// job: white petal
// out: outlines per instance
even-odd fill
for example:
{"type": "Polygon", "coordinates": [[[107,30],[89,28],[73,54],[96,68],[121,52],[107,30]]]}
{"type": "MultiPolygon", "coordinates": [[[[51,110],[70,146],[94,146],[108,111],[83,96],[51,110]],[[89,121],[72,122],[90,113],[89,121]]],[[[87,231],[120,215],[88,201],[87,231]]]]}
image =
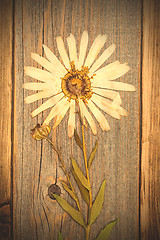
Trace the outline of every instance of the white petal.
{"type": "Polygon", "coordinates": [[[48,85],[44,83],[32,83],[28,82],[30,83],[24,83],[22,87],[29,90],[43,90],[48,89],[48,85]]]}
{"type": "Polygon", "coordinates": [[[100,36],[102,35],[98,35],[92,45],[89,52],[84,65],[88,67],[89,69],[90,67],[98,54],[101,49],[104,45],[106,41],[106,35],[100,36]]]}
{"type": "Polygon", "coordinates": [[[55,66],[56,66],[57,70],[61,72],[61,74],[65,75],[67,72],[67,70],[65,68],[53,53],[47,46],[43,45],[43,46],[46,56],[51,63],[55,66]]]}
{"type": "Polygon", "coordinates": [[[68,124],[68,134],[69,138],[72,138],[74,134],[75,124],[75,102],[72,98],[70,104],[70,110],[68,124]]]}
{"type": "Polygon", "coordinates": [[[122,101],[119,93],[117,93],[117,95],[114,99],[112,103],[112,106],[117,105],[117,104],[120,105],[122,104],[122,101]]]}
{"type": "Polygon", "coordinates": [[[98,94],[102,96],[113,100],[114,98],[115,100],[115,96],[116,97],[118,93],[115,91],[104,89],[93,87],[93,92],[98,94]]]}
{"type": "Polygon", "coordinates": [[[57,45],[59,53],[64,64],[67,69],[70,69],[70,67],[68,55],[65,48],[64,43],[61,37],[60,36],[56,38],[57,42],[57,45]]]}
{"type": "Polygon", "coordinates": [[[121,107],[122,106],[117,105],[117,112],[122,116],[127,116],[128,115],[126,110],[121,107]]]}
{"type": "MultiPolygon", "coordinates": [[[[61,91],[61,80],[57,78],[56,80],[53,75],[54,74],[52,74],[48,72],[47,71],[32,67],[25,67],[25,73],[29,76],[34,78],[43,82],[45,82],[44,87],[45,85],[45,89],[52,89],[57,91],[56,93],[60,91],[61,91]]],[[[34,90],[38,90],[40,89],[36,89],[34,90]]],[[[36,83],[39,84],[41,83],[36,83]]]]}
{"type": "Polygon", "coordinates": [[[64,95],[65,94],[61,93],[52,97],[46,101],[39,107],[32,112],[31,115],[33,117],[34,117],[40,113],[41,112],[51,107],[57,103],[64,95]]]}
{"type": "Polygon", "coordinates": [[[106,81],[105,79],[103,80],[92,83],[93,88],[94,87],[98,87],[110,89],[125,91],[135,91],[135,87],[132,85],[125,83],[120,82],[106,81]]]}
{"type": "Polygon", "coordinates": [[[69,104],[69,103],[66,98],[64,98],[58,102],[53,108],[50,112],[47,118],[45,119],[44,124],[48,125],[51,120],[60,113],[65,106],[69,104]]]}
{"type": "Polygon", "coordinates": [[[101,69],[96,72],[95,71],[96,76],[94,76],[94,80],[92,81],[98,81],[102,79],[109,80],[114,80],[122,76],[127,73],[130,69],[130,67],[129,66],[125,64],[121,64],[117,61],[113,63],[115,63],[116,64],[111,63],[113,64],[108,64],[107,66],[101,69]],[[103,69],[103,71],[101,70],[103,69]]]}
{"type": "Polygon", "coordinates": [[[74,61],[76,65],[77,60],[77,56],[76,43],[76,42],[74,37],[71,33],[70,35],[67,39],[67,41],[69,49],[70,61],[74,61]]]}
{"type": "Polygon", "coordinates": [[[82,101],[80,98],[78,98],[80,110],[81,119],[84,126],[85,125],[84,114],[83,110],[82,101]]]}
{"type": "Polygon", "coordinates": [[[93,95],[92,97],[92,101],[100,108],[108,114],[113,117],[117,119],[120,119],[120,115],[119,114],[114,108],[111,104],[112,102],[106,99],[102,98],[101,97],[97,95],[93,95]]]}
{"type": "Polygon", "coordinates": [[[55,68],[48,60],[41,56],[35,53],[31,53],[31,55],[32,59],[33,59],[46,69],[50,72],[54,73],[55,72],[55,68]]]}
{"type": "Polygon", "coordinates": [[[128,115],[126,110],[124,109],[120,106],[121,102],[121,100],[119,100],[119,102],[117,97],[111,104],[111,108],[115,110],[122,116],[127,116],[128,115]]]}
{"type": "Polygon", "coordinates": [[[82,106],[84,116],[87,120],[91,128],[94,135],[98,134],[97,133],[97,130],[96,125],[91,115],[88,111],[85,105],[81,99],[81,108],[82,106]]]}
{"type": "Polygon", "coordinates": [[[106,71],[111,70],[109,71],[113,71],[116,70],[117,66],[118,68],[120,64],[121,65],[119,61],[115,61],[113,62],[109,64],[108,64],[102,68],[101,68],[94,73],[97,75],[98,75],[105,72],[106,71]]]}
{"type": "Polygon", "coordinates": [[[54,124],[53,129],[55,129],[60,123],[64,117],[69,108],[69,101],[68,104],[66,104],[63,108],[59,113],[60,114],[57,114],[56,122],[54,124]]]}
{"type": "MultiPolygon", "coordinates": [[[[108,100],[101,97],[97,98],[94,98],[98,96],[94,95],[93,94],[92,99],[97,105],[98,106],[104,111],[108,113],[108,114],[112,116],[113,113],[114,115],[115,110],[119,115],[123,116],[127,116],[127,111],[120,106],[122,102],[119,94],[120,93],[112,92],[116,94],[116,96],[115,96],[113,101],[112,102],[110,101],[106,101],[108,100]],[[113,110],[113,111],[111,115],[110,113],[106,111],[106,107],[111,110],[113,110]],[[100,98],[101,102],[101,106],[99,105],[98,104],[100,98]]],[[[115,118],[119,119],[118,115],[116,113],[115,118]],[[117,115],[117,118],[116,116],[117,115]]],[[[104,91],[106,91],[105,89],[104,91]]]]}
{"type": "Polygon", "coordinates": [[[90,70],[90,73],[94,73],[105,61],[109,58],[114,51],[116,46],[114,45],[116,44],[113,44],[105,50],[102,54],[96,61],[93,65],[90,70]]]}
{"type": "Polygon", "coordinates": [[[55,81],[54,78],[53,74],[52,74],[49,72],[38,68],[32,67],[26,66],[28,67],[24,67],[25,73],[26,74],[31,77],[41,81],[44,82],[51,81],[55,81]]]}
{"type": "Polygon", "coordinates": [[[26,97],[25,100],[26,104],[27,102],[28,104],[43,98],[49,97],[55,95],[55,92],[52,90],[44,90],[42,91],[37,93],[26,97]]]}
{"type": "Polygon", "coordinates": [[[88,44],[88,32],[86,31],[84,31],[82,35],[80,45],[79,60],[79,67],[81,67],[83,65],[85,57],[88,44]]]}
{"type": "Polygon", "coordinates": [[[109,124],[108,123],[104,115],[99,110],[91,100],[91,98],[88,102],[88,106],[99,123],[103,131],[107,131],[110,130],[109,124]]]}

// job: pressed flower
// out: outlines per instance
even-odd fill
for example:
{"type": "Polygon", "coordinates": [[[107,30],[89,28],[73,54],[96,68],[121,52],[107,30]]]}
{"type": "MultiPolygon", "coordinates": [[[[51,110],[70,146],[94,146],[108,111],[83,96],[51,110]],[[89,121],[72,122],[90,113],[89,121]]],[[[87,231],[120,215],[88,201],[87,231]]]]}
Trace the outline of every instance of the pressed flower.
{"type": "Polygon", "coordinates": [[[87,121],[92,130],[93,134],[97,134],[97,130],[95,122],[90,112],[92,112],[93,115],[99,123],[103,131],[108,131],[110,128],[107,120],[103,113],[99,110],[102,110],[111,116],[118,119],[122,116],[126,116],[127,114],[126,110],[121,107],[121,99],[119,93],[116,91],[133,91],[136,89],[132,85],[125,83],[113,81],[122,76],[129,71],[129,67],[126,63],[122,64],[118,61],[108,64],[104,67],[100,68],[103,63],[111,56],[115,49],[115,45],[113,44],[109,47],[97,59],[97,56],[104,45],[106,41],[106,35],[98,35],[94,41],[86,57],[88,42],[88,35],[87,31],[84,31],[81,38],[79,53],[79,57],[77,54],[76,42],[74,37],[71,33],[67,40],[69,51],[69,57],[66,51],[64,43],[61,37],[57,37],[57,46],[63,65],[48,47],[44,45],[43,46],[46,58],[40,56],[32,52],[31,57],[42,66],[44,70],[33,67],[25,67],[25,72],[27,75],[40,81],[35,83],[24,83],[23,88],[30,90],[39,90],[39,92],[26,97],[25,99],[26,103],[31,103],[43,98],[48,98],[45,102],[31,113],[31,116],[34,117],[38,114],[47,109],[52,108],[49,114],[42,125],[47,126],[53,118],[56,118],[53,128],[57,127],[69,109],[68,132],[69,137],[74,136],[76,106],[78,106],[80,111],[82,120],[83,122],[87,121]]]}

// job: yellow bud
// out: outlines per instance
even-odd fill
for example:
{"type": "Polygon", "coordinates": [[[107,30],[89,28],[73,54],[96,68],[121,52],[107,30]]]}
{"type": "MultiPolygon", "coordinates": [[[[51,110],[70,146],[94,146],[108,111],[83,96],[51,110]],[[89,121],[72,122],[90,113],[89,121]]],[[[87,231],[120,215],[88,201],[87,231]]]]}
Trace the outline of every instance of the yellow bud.
{"type": "Polygon", "coordinates": [[[46,138],[50,132],[51,131],[51,127],[48,125],[42,125],[38,124],[32,129],[31,130],[31,134],[32,138],[36,140],[40,140],[46,138]]]}

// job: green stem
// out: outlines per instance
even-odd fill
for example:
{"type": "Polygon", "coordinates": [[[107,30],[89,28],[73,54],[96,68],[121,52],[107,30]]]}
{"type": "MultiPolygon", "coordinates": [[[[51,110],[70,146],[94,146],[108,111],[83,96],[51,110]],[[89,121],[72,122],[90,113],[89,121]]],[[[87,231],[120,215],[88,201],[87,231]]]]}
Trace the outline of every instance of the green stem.
{"type": "Polygon", "coordinates": [[[90,227],[91,226],[87,226],[86,229],[86,240],[89,240],[90,227]]]}
{"type": "MultiPolygon", "coordinates": [[[[86,152],[85,142],[84,129],[84,125],[82,125],[82,133],[83,147],[84,158],[86,171],[87,178],[89,186],[90,186],[90,182],[89,175],[88,166],[86,152]]],[[[89,190],[90,201],[89,204],[89,209],[91,209],[92,205],[92,197],[91,190],[89,190]]]]}
{"type": "MultiPolygon", "coordinates": [[[[85,141],[84,126],[82,123],[82,137],[83,149],[84,159],[86,171],[86,174],[89,186],[90,186],[89,172],[88,167],[86,152],[85,141]]],[[[91,189],[90,187],[89,194],[89,203],[88,210],[87,223],[88,225],[88,220],[89,218],[92,205],[92,196],[91,189]]],[[[89,224],[86,228],[86,240],[90,239],[89,238],[90,227],[89,224]]]]}
{"type": "MultiPolygon", "coordinates": [[[[61,167],[66,176],[71,188],[75,195],[76,195],[76,194],[72,185],[72,182],[71,184],[70,178],[65,167],[65,165],[63,159],[61,155],[61,152],[55,147],[53,143],[49,138],[45,137],[47,141],[51,144],[52,147],[55,151],[56,152],[61,163],[61,167]]],[[[80,211],[81,211],[80,206],[78,199],[77,197],[76,204],[77,202],[77,206],[79,210],[80,211]]]]}

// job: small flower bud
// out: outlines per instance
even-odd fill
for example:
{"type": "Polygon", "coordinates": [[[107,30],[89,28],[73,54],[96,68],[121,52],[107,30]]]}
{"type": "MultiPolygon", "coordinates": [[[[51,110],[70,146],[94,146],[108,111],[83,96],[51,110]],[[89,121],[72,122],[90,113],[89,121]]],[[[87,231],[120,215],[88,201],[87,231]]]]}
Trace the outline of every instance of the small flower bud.
{"type": "Polygon", "coordinates": [[[61,192],[61,191],[60,187],[56,184],[51,184],[48,189],[48,194],[51,199],[55,200],[55,199],[53,195],[53,194],[57,194],[56,195],[60,196],[61,192]]]}
{"type": "Polygon", "coordinates": [[[32,129],[31,130],[31,134],[33,139],[38,140],[39,140],[43,139],[47,137],[51,130],[51,127],[48,125],[44,125],[38,124],[32,129]]]}

